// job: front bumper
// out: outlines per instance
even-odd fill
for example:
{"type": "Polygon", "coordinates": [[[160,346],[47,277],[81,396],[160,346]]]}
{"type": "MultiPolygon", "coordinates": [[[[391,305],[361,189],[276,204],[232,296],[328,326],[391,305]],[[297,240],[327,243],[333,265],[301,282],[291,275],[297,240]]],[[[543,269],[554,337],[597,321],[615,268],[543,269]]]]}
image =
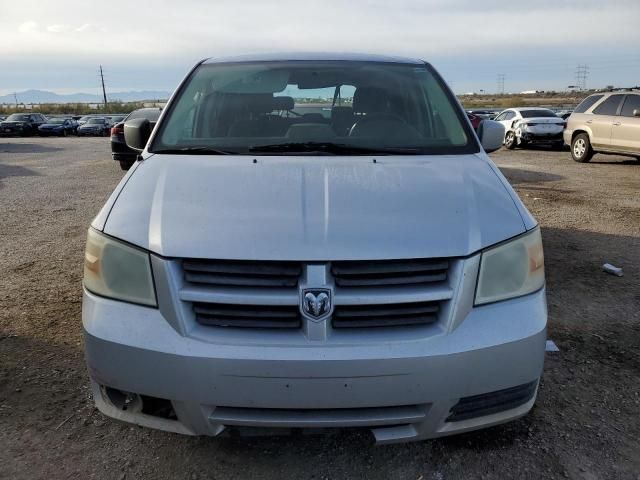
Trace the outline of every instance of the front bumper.
{"type": "Polygon", "coordinates": [[[332,343],[330,339],[295,345],[261,342],[259,332],[240,344],[223,337],[220,341],[178,333],[158,310],[102,298],[85,291],[83,305],[86,356],[97,406],[103,413],[121,420],[155,428],[194,435],[218,435],[230,426],[251,427],[371,427],[378,442],[385,443],[431,438],[482,428],[512,420],[527,413],[535,401],[537,382],[543,370],[547,317],[544,289],[528,296],[471,309],[463,322],[451,331],[393,342],[377,334],[370,340],[332,343]],[[533,395],[514,408],[458,421],[448,421],[453,407],[463,398],[506,389],[533,383],[533,395]],[[145,414],[138,409],[124,410],[113,404],[104,387],[169,400],[178,419],[171,419],[145,414]]]}
{"type": "Polygon", "coordinates": [[[8,127],[0,127],[0,136],[20,136],[24,135],[28,133],[28,129],[26,128],[8,127]]]}

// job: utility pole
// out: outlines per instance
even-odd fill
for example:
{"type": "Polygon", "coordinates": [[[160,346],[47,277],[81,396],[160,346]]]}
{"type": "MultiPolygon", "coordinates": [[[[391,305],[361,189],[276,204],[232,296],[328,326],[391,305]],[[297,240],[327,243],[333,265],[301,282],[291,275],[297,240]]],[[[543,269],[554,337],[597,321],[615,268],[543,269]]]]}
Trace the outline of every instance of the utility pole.
{"type": "Polygon", "coordinates": [[[504,94],[505,92],[505,79],[506,75],[503,73],[501,73],[497,75],[497,93],[500,94],[504,94]]]}
{"type": "Polygon", "coordinates": [[[582,90],[586,90],[586,83],[589,72],[589,66],[585,64],[577,66],[575,73],[576,85],[582,90]]]}
{"type": "Polygon", "coordinates": [[[102,87],[103,96],[104,104],[105,110],[107,106],[107,99],[105,87],[104,78],[102,67],[100,64],[100,72],[102,87]]]}
{"type": "Polygon", "coordinates": [[[18,107],[18,103],[17,94],[15,91],[14,94],[13,94],[16,106],[16,108],[18,107]]]}

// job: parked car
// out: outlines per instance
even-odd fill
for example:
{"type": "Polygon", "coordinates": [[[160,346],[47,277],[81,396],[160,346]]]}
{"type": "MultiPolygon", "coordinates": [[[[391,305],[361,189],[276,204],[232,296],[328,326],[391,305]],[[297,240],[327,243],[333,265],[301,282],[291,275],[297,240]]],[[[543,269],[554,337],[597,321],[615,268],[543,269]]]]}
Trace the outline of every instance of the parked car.
{"type": "Polygon", "coordinates": [[[42,124],[38,129],[38,133],[42,136],[52,135],[65,136],[76,133],[77,125],[73,119],[69,118],[53,117],[55,118],[48,119],[46,123],[42,124]]]}
{"type": "Polygon", "coordinates": [[[30,113],[28,114],[12,114],[0,123],[0,135],[10,136],[30,136],[38,133],[38,127],[46,122],[46,117],[39,113],[30,113]]]}
{"type": "Polygon", "coordinates": [[[479,117],[483,119],[490,119],[491,115],[492,116],[496,114],[492,111],[490,110],[468,110],[467,112],[479,117]]]}
{"type": "Polygon", "coordinates": [[[571,114],[574,111],[570,110],[559,110],[561,111],[556,111],[555,113],[558,117],[564,119],[562,120],[567,120],[567,119],[571,114]]]}
{"type": "Polygon", "coordinates": [[[506,109],[496,116],[495,120],[501,123],[505,126],[506,131],[504,143],[506,148],[513,149],[518,146],[523,147],[530,144],[547,145],[557,149],[562,149],[564,144],[562,134],[566,123],[551,110],[543,108],[533,107],[527,108],[518,108],[506,109]]]}
{"type": "Polygon", "coordinates": [[[92,118],[96,118],[96,115],[86,115],[81,117],[76,121],[78,121],[78,125],[81,126],[88,122],[88,120],[92,118]]]}
{"type": "Polygon", "coordinates": [[[469,119],[475,131],[476,130],[477,131],[480,124],[480,123],[485,119],[477,115],[467,112],[467,116],[469,119]]]}
{"type": "Polygon", "coordinates": [[[85,254],[83,312],[84,342],[95,403],[104,414],[139,425],[195,435],[218,435],[228,427],[370,427],[378,442],[388,443],[443,436],[510,421],[527,413],[534,403],[544,362],[547,318],[542,245],[539,226],[486,153],[502,147],[503,125],[485,119],[476,136],[454,95],[431,65],[419,60],[344,54],[301,54],[205,60],[196,66],[176,91],[154,130],[145,117],[125,121],[126,144],[142,155],[120,183],[90,227],[85,254]],[[354,89],[352,105],[325,101],[329,115],[302,120],[290,114],[298,100],[280,94],[295,89],[301,97],[336,98],[344,84],[354,89]]]}
{"type": "Polygon", "coordinates": [[[564,140],[571,148],[572,158],[578,162],[589,162],[595,153],[614,154],[632,156],[640,160],[640,91],[619,91],[595,94],[588,97],[581,102],[568,119],[566,129],[564,133],[564,140]]]}
{"type": "Polygon", "coordinates": [[[127,116],[126,114],[121,114],[123,115],[117,114],[119,115],[110,115],[108,118],[111,124],[114,125],[124,120],[127,116]]]}
{"type": "Polygon", "coordinates": [[[110,128],[111,126],[107,119],[103,117],[92,117],[87,120],[85,124],[80,125],[77,129],[77,136],[105,136],[109,135],[110,128]]]}
{"type": "MultiPolygon", "coordinates": [[[[115,124],[110,130],[111,138],[111,144],[112,158],[120,163],[120,167],[124,170],[128,170],[133,164],[138,156],[137,152],[129,148],[126,144],[124,136],[124,121],[115,124]]],[[[155,126],[162,110],[163,109],[155,107],[153,108],[144,108],[133,111],[126,117],[125,121],[142,118],[149,120],[151,127],[155,126]]]]}

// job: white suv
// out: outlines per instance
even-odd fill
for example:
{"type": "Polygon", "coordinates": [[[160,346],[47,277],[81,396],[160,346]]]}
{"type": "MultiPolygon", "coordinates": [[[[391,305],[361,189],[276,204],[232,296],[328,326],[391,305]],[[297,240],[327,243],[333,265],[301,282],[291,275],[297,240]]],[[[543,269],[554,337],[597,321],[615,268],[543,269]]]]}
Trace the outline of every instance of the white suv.
{"type": "Polygon", "coordinates": [[[578,162],[589,162],[595,153],[626,155],[640,159],[640,91],[620,91],[595,94],[588,97],[581,102],[568,119],[567,128],[564,133],[564,141],[570,146],[573,159],[578,162]]]}

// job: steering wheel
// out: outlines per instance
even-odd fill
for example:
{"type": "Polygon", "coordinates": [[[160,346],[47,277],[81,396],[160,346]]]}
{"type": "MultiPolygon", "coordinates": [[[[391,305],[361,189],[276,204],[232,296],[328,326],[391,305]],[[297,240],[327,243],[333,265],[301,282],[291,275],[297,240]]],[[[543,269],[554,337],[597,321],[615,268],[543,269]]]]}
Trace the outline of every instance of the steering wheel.
{"type": "Polygon", "coordinates": [[[358,120],[351,128],[349,132],[349,136],[359,137],[360,136],[376,136],[380,135],[391,136],[405,133],[408,126],[407,122],[401,116],[391,113],[374,113],[365,116],[358,120]]]}

